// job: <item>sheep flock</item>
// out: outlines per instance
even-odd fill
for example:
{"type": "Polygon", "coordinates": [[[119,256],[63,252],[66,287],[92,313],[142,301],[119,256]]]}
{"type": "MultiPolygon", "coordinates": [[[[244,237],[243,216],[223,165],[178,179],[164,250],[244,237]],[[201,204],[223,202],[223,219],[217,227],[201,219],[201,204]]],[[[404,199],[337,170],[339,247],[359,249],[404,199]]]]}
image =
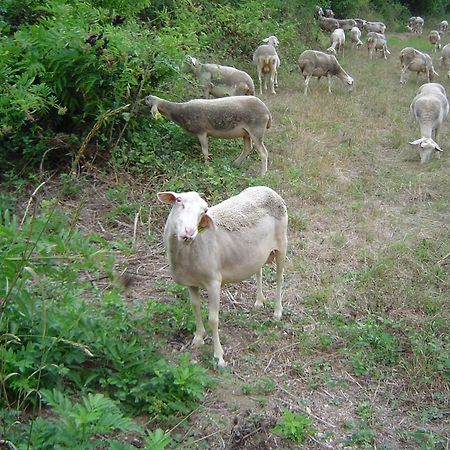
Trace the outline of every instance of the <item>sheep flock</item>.
{"type": "MultiPolygon", "coordinates": [[[[282,313],[282,284],[287,245],[288,208],[280,195],[268,187],[251,187],[211,208],[197,192],[159,192],[157,197],[161,202],[171,205],[171,211],[166,222],[164,237],[165,246],[173,279],[178,283],[188,287],[196,322],[196,329],[193,342],[195,346],[202,345],[205,330],[200,313],[200,289],[207,290],[209,317],[215,356],[221,368],[226,365],[218,331],[221,286],[230,283],[238,283],[256,274],[257,286],[256,307],[264,306],[261,281],[263,264],[275,260],[277,265],[277,285],[274,318],[280,321],[282,313]]],[[[310,78],[327,78],[329,95],[334,77],[339,78],[349,93],[358,87],[358,80],[351,77],[352,67],[345,67],[344,46],[379,65],[389,58],[397,57],[399,69],[399,88],[408,81],[408,72],[416,72],[416,83],[422,77],[422,85],[411,100],[409,115],[418,125],[420,137],[409,142],[419,149],[421,163],[427,163],[433,154],[440,155],[444,146],[439,140],[439,132],[449,114],[449,105],[446,89],[436,81],[437,74],[431,55],[412,47],[404,47],[396,57],[389,51],[385,23],[358,18],[336,18],[333,11],[316,6],[315,19],[319,28],[329,35],[329,47],[305,50],[297,59],[297,66],[304,81],[304,95],[311,95],[310,78]],[[360,51],[365,43],[367,53],[360,51]]],[[[245,148],[234,163],[240,164],[255,146],[261,161],[260,175],[264,176],[267,171],[270,153],[263,143],[264,134],[271,126],[272,118],[269,108],[256,95],[252,77],[243,70],[213,62],[201,63],[196,57],[188,56],[187,69],[196,79],[204,97],[177,103],[151,95],[144,99],[154,118],[162,116],[180,126],[186,131],[198,137],[206,163],[209,158],[208,136],[229,139],[243,138],[245,148]]],[[[259,95],[268,98],[279,90],[278,77],[283,45],[275,35],[261,38],[260,44],[248,58],[253,61],[255,73],[259,83],[259,95]]],[[[427,35],[423,35],[424,18],[412,16],[405,27],[409,32],[430,43],[442,69],[448,71],[445,78],[450,78],[450,47],[447,21],[443,20],[427,35]]],[[[408,120],[407,109],[404,120],[408,120]]]]}

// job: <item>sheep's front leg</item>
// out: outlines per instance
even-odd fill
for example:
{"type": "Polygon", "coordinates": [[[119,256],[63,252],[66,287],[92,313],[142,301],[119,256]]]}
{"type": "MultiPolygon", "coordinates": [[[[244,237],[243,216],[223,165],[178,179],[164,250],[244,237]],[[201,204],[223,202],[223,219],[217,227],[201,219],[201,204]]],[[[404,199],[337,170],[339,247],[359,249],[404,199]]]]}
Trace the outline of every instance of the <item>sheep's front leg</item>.
{"type": "Polygon", "coordinates": [[[256,272],[257,290],[257,296],[256,301],[254,306],[258,308],[264,307],[264,303],[265,299],[262,290],[262,267],[256,272]]]}
{"type": "Polygon", "coordinates": [[[310,79],[311,79],[312,75],[309,75],[305,77],[305,82],[304,95],[307,95],[310,79]]]}
{"type": "Polygon", "coordinates": [[[209,324],[211,328],[212,334],[213,343],[214,351],[214,357],[218,359],[218,367],[225,367],[226,364],[223,358],[224,353],[220,342],[218,329],[219,323],[220,296],[221,286],[221,281],[214,281],[207,287],[209,307],[209,324]]]}
{"type": "Polygon", "coordinates": [[[204,158],[206,163],[210,162],[209,161],[208,141],[208,138],[206,133],[201,133],[203,134],[198,134],[197,136],[199,140],[204,158]]]}
{"type": "Polygon", "coordinates": [[[401,75],[400,79],[400,83],[405,84],[407,80],[407,67],[402,67],[401,75]]]}
{"type": "Polygon", "coordinates": [[[328,83],[328,93],[331,94],[332,94],[331,88],[332,78],[330,75],[327,75],[328,83]]]}
{"type": "Polygon", "coordinates": [[[192,343],[194,347],[198,347],[204,344],[203,338],[205,334],[205,330],[201,316],[201,299],[199,293],[199,287],[188,287],[189,292],[190,294],[191,302],[195,318],[196,324],[196,330],[194,336],[194,338],[192,343]]]}

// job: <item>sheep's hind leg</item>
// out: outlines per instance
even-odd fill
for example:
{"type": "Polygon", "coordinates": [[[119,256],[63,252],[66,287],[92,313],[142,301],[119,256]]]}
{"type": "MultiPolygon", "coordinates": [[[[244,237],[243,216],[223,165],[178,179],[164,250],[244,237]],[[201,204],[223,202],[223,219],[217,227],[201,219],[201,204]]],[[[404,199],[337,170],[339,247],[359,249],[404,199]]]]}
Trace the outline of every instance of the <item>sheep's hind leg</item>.
{"type": "Polygon", "coordinates": [[[244,147],[243,150],[236,160],[235,159],[234,164],[235,166],[239,166],[248,155],[249,154],[251,150],[252,144],[250,136],[247,134],[243,136],[244,143],[244,147]]]}
{"type": "Polygon", "coordinates": [[[267,172],[268,160],[268,152],[263,142],[262,137],[258,136],[251,136],[252,139],[255,144],[255,145],[260,156],[261,162],[261,171],[260,175],[263,176],[267,172]]]}
{"type": "Polygon", "coordinates": [[[261,74],[261,70],[258,66],[258,71],[259,87],[259,92],[261,96],[262,94],[262,83],[261,74]]]}
{"type": "Polygon", "coordinates": [[[206,163],[210,162],[209,161],[208,141],[208,138],[206,133],[205,133],[197,135],[197,136],[199,140],[204,158],[206,163]]]}
{"type": "Polygon", "coordinates": [[[274,317],[277,321],[281,319],[283,309],[282,304],[282,291],[284,271],[286,255],[287,242],[284,242],[283,247],[275,251],[276,265],[276,293],[275,304],[274,317]]]}
{"type": "Polygon", "coordinates": [[[208,295],[209,313],[209,326],[211,327],[214,351],[214,357],[218,359],[218,367],[225,367],[226,364],[223,358],[224,353],[220,341],[218,329],[219,323],[220,296],[221,286],[221,281],[213,281],[207,288],[208,295]]]}
{"type": "Polygon", "coordinates": [[[204,344],[203,338],[205,334],[205,330],[201,316],[201,309],[200,311],[201,303],[201,299],[199,293],[199,287],[188,287],[191,299],[192,308],[194,313],[196,324],[196,329],[193,340],[192,345],[198,347],[204,344]]]}
{"type": "Polygon", "coordinates": [[[271,92],[272,94],[276,94],[275,87],[276,83],[275,78],[275,72],[271,72],[270,77],[271,88],[271,92]]]}

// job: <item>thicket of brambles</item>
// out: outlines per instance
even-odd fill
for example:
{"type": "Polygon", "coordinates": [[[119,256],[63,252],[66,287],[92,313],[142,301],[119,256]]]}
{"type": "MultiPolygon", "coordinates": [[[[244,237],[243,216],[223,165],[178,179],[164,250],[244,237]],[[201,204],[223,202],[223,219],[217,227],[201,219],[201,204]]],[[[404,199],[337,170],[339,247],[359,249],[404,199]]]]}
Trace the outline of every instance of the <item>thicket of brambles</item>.
{"type": "MultiPolygon", "coordinates": [[[[66,168],[89,156],[104,164],[157,175],[173,172],[189,151],[193,141],[173,123],[152,121],[141,99],[151,93],[177,100],[192,98],[200,92],[182,67],[187,56],[250,68],[251,54],[262,38],[275,33],[281,42],[284,61],[295,61],[300,52],[321,38],[313,16],[317,1],[269,0],[228,1],[188,0],[48,0],[3,0],[0,9],[0,181],[19,189],[37,168],[66,168]]],[[[160,353],[158,338],[169,332],[170,320],[158,329],[158,323],[169,311],[150,299],[146,304],[131,307],[124,301],[120,285],[115,281],[113,249],[127,250],[121,241],[108,242],[97,234],[84,235],[75,226],[80,210],[67,214],[58,208],[58,199],[41,201],[39,213],[33,214],[31,197],[27,210],[14,213],[13,197],[0,194],[0,403],[2,411],[0,434],[21,448],[93,448],[105,446],[116,449],[132,447],[110,435],[112,429],[140,435],[146,449],[164,448],[170,440],[160,429],[144,436],[143,430],[127,417],[142,413],[175,424],[193,409],[212,381],[201,366],[191,364],[186,356],[170,362],[160,353]],[[44,403],[52,413],[31,421],[44,403]],[[111,280],[107,289],[99,289],[97,279],[111,280]]],[[[410,13],[439,17],[448,6],[444,0],[403,2],[374,0],[344,0],[331,4],[337,16],[383,20],[391,30],[403,30],[410,13]]],[[[187,335],[195,329],[190,313],[184,310],[186,302],[169,313],[187,335]]],[[[187,295],[174,285],[164,287],[178,298],[187,295]]],[[[61,177],[63,191],[73,189],[69,175],[61,177]]]]}

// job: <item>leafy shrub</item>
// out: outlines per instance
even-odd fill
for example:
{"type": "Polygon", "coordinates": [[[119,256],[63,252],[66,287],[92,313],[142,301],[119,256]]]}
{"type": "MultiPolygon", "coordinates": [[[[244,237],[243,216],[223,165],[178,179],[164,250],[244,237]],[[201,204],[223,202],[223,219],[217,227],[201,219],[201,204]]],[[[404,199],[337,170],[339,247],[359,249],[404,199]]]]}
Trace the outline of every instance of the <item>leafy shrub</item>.
{"type": "Polygon", "coordinates": [[[282,417],[280,421],[273,430],[288,439],[298,443],[303,443],[307,437],[315,434],[315,429],[311,426],[312,422],[312,419],[304,414],[292,412],[287,409],[284,409],[282,417]]]}
{"type": "Polygon", "coordinates": [[[208,380],[202,368],[190,363],[188,355],[183,355],[175,365],[161,357],[154,344],[154,330],[151,322],[142,320],[146,314],[138,307],[135,311],[127,306],[116,287],[101,293],[89,281],[106,276],[112,279],[113,262],[107,242],[95,235],[85,236],[68,226],[70,220],[53,206],[43,210],[41,216],[30,217],[21,224],[18,218],[5,212],[0,223],[0,288],[6,295],[1,305],[0,326],[0,378],[2,402],[18,409],[23,409],[29,404],[38,405],[43,391],[54,388],[62,393],[83,392],[107,392],[110,397],[120,403],[122,409],[135,413],[143,411],[162,417],[188,412],[202,396],[208,380]]]}

